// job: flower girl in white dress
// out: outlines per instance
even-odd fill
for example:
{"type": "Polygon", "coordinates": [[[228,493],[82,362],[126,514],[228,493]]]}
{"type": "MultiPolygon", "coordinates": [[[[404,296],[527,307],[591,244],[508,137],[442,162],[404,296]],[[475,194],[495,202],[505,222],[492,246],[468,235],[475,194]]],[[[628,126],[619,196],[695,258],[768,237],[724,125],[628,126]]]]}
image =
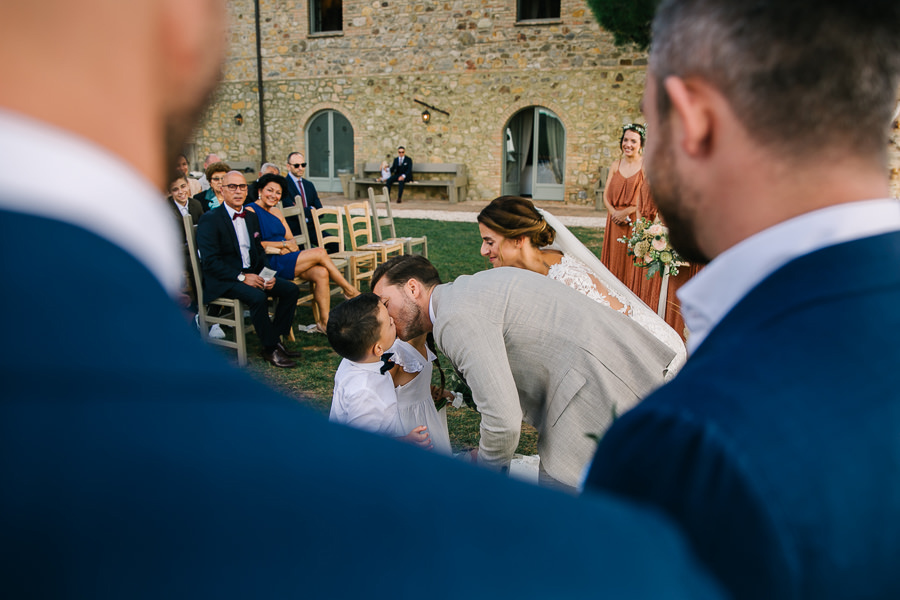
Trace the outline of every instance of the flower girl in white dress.
{"type": "Polygon", "coordinates": [[[432,441],[434,451],[447,455],[452,455],[445,410],[437,411],[433,399],[432,380],[433,364],[437,357],[426,343],[426,333],[407,342],[397,339],[391,349],[393,353],[392,361],[400,367],[391,370],[395,385],[400,420],[406,432],[420,426],[426,426],[432,441]]]}

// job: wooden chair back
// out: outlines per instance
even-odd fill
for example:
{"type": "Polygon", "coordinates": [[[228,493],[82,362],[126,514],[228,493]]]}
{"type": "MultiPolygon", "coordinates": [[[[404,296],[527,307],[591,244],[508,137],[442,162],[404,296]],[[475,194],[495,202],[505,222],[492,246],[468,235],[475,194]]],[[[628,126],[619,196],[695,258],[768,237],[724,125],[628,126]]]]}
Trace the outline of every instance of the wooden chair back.
{"type": "Polygon", "coordinates": [[[358,202],[345,205],[343,208],[348,230],[348,234],[351,244],[353,250],[358,250],[360,246],[372,243],[372,233],[370,209],[368,202],[358,202]],[[362,211],[362,214],[355,215],[351,214],[353,210],[362,211]]]}
{"type": "Polygon", "coordinates": [[[325,207],[321,208],[313,208],[312,213],[314,226],[320,247],[324,247],[326,244],[333,243],[337,244],[339,254],[345,251],[345,247],[343,223],[343,217],[340,209],[335,207],[325,207]]]}
{"type": "Polygon", "coordinates": [[[378,241],[401,242],[404,246],[404,254],[420,254],[427,258],[428,256],[427,236],[413,237],[397,237],[391,206],[390,198],[386,188],[382,188],[382,194],[376,194],[373,188],[369,186],[368,191],[370,211],[374,217],[374,228],[375,236],[378,241]],[[384,241],[382,227],[388,227],[390,232],[390,238],[384,241]],[[378,210],[380,204],[384,209],[386,217],[379,216],[378,210]]]}

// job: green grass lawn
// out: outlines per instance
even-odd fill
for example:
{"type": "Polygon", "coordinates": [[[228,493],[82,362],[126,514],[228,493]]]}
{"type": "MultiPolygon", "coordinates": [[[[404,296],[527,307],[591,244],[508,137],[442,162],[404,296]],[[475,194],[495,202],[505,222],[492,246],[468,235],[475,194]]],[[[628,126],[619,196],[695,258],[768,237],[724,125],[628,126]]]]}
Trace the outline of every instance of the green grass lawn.
{"type": "MultiPolygon", "coordinates": [[[[298,343],[290,345],[304,353],[299,366],[293,369],[279,369],[272,367],[260,358],[258,339],[252,334],[248,336],[249,371],[261,380],[306,404],[327,419],[330,408],[334,374],[341,359],[330,347],[326,337],[321,334],[295,333],[298,343]]],[[[398,235],[428,236],[429,257],[438,270],[443,282],[451,281],[460,275],[473,273],[490,268],[490,263],[479,254],[481,242],[477,224],[413,219],[395,219],[398,235]]],[[[451,442],[455,450],[476,448],[478,443],[480,416],[474,411],[465,407],[454,409],[451,405],[447,410],[451,442]]],[[[575,227],[570,231],[599,256],[603,232],[595,229],[575,227]]],[[[525,425],[517,452],[528,455],[536,453],[536,435],[533,429],[525,425]]],[[[295,323],[305,325],[314,322],[311,309],[306,305],[297,308],[295,323]]],[[[444,356],[438,356],[446,375],[453,370],[444,356]]],[[[342,297],[333,297],[333,302],[340,302],[342,297]]],[[[434,382],[439,383],[436,368],[434,382]]]]}

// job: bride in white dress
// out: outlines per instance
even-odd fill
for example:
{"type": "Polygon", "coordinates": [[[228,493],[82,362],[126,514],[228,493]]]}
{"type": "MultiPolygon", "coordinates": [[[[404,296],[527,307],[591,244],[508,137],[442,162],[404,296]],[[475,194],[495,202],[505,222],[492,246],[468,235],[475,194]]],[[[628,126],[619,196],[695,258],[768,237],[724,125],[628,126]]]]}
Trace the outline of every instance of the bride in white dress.
{"type": "Polygon", "coordinates": [[[677,373],[686,360],[686,350],[682,338],[661,318],[624,284],[620,281],[555,217],[548,212],[537,208],[528,199],[512,196],[502,196],[494,200],[480,212],[478,219],[482,240],[481,254],[490,260],[493,267],[506,266],[527,269],[557,280],[600,303],[628,316],[677,353],[665,377],[669,379],[677,373]]]}

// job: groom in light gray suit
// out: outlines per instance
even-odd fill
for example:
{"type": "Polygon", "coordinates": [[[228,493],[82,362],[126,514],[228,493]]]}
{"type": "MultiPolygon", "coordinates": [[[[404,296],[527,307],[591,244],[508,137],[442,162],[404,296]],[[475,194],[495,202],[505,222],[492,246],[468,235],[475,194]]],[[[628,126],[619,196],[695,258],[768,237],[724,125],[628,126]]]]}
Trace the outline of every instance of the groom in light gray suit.
{"type": "Polygon", "coordinates": [[[453,283],[440,285],[439,275],[431,263],[423,257],[407,255],[393,258],[377,268],[373,278],[373,291],[381,297],[396,325],[398,336],[405,341],[431,331],[438,346],[468,383],[482,418],[477,462],[498,469],[507,469],[519,441],[522,420],[536,427],[539,433],[540,475],[543,484],[574,489],[595,449],[595,442],[587,435],[603,433],[616,415],[624,412],[664,381],[664,374],[675,353],[626,316],[597,303],[565,285],[529,271],[512,268],[499,268],[456,279],[453,283]]]}

